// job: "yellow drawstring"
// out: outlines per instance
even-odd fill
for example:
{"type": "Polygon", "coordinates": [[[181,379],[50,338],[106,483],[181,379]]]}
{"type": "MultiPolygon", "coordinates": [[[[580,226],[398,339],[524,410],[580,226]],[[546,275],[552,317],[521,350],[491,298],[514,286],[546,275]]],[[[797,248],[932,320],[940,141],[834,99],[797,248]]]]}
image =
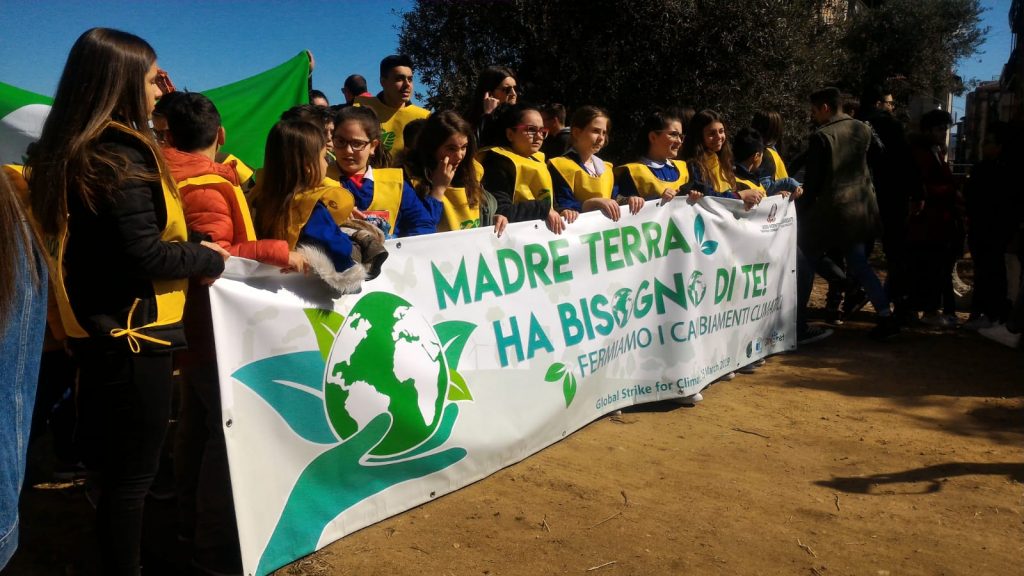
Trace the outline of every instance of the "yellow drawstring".
{"type": "Polygon", "coordinates": [[[110,331],[110,335],[115,338],[127,336],[130,349],[133,353],[139,353],[141,349],[138,339],[142,339],[157,344],[169,346],[171,342],[153,337],[138,331],[158,325],[155,322],[139,328],[133,329],[131,325],[133,314],[140,300],[136,299],[129,312],[127,320],[127,327],[122,329],[115,328],[110,331]]]}

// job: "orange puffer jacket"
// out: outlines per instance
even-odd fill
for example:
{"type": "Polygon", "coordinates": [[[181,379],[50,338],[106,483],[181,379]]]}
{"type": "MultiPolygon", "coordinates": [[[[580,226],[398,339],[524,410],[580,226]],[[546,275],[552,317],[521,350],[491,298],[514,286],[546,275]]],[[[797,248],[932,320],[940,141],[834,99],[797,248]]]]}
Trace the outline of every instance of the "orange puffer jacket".
{"type": "Polygon", "coordinates": [[[191,185],[182,187],[181,198],[187,223],[189,229],[209,236],[232,255],[283,267],[288,265],[289,248],[286,241],[274,239],[251,240],[246,231],[246,221],[248,217],[248,207],[239,205],[245,200],[240,194],[236,194],[232,188],[238,186],[238,176],[233,166],[217,163],[204,156],[180,151],[166,146],[162,151],[175,181],[180,183],[186,179],[209,175],[215,175],[224,178],[230,185],[191,185]]]}

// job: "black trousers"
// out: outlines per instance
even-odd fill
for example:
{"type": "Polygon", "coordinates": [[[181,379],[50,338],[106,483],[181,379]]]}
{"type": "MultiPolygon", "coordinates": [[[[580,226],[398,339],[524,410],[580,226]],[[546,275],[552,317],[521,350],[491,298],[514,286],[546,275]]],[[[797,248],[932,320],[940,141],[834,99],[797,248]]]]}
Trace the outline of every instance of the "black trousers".
{"type": "Polygon", "coordinates": [[[97,504],[96,529],[102,572],[106,576],[138,576],[140,572],[140,549],[145,498],[158,469],[162,447],[171,411],[172,385],[172,355],[168,352],[134,354],[127,350],[110,346],[81,346],[74,350],[80,367],[78,397],[79,423],[77,439],[93,485],[100,490],[97,504]]]}

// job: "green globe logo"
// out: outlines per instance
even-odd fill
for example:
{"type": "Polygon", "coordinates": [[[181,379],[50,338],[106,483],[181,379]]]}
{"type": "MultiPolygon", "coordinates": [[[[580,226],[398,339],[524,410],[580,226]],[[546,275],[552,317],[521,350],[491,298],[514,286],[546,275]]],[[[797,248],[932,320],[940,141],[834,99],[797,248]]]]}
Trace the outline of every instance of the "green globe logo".
{"type": "Polygon", "coordinates": [[[690,277],[687,289],[687,294],[690,300],[693,305],[699,305],[705,296],[706,290],[706,286],[702,277],[702,272],[698,271],[694,271],[690,277]]]}
{"type": "Polygon", "coordinates": [[[366,295],[357,302],[339,331],[327,359],[324,391],[327,416],[333,429],[343,441],[350,438],[377,416],[386,412],[392,417],[391,427],[381,441],[369,453],[379,456],[399,454],[420,444],[432,435],[439,424],[449,382],[449,371],[440,340],[433,327],[407,301],[393,294],[378,292],[366,295]]]}
{"type": "Polygon", "coordinates": [[[620,328],[625,326],[630,317],[632,299],[631,301],[632,290],[627,288],[623,288],[616,291],[613,297],[613,316],[616,323],[620,328]]]}

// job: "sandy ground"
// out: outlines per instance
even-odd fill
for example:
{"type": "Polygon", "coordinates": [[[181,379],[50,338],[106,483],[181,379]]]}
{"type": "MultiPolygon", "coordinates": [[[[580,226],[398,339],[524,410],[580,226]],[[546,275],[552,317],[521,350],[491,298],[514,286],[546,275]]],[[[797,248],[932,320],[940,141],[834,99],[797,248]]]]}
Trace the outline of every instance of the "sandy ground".
{"type": "Polygon", "coordinates": [[[912,331],[885,345],[866,339],[867,324],[850,324],[831,338],[793,355],[776,356],[754,375],[743,375],[705,390],[705,402],[692,409],[663,403],[638,407],[619,416],[602,418],[543,452],[460,491],[360,531],[277,573],[283,575],[449,574],[454,575],[613,574],[947,574],[1024,575],[1024,363],[1020,352],[998,347],[971,334],[912,331]]]}
{"type": "MultiPolygon", "coordinates": [[[[1024,354],[992,344],[967,331],[910,330],[884,345],[867,339],[868,316],[863,314],[827,340],[804,348],[798,354],[775,356],[759,371],[706,389],[704,402],[693,409],[667,403],[646,405],[598,420],[550,448],[473,485],[358,532],[278,571],[276,575],[468,575],[611,574],[982,575],[1024,575],[1024,354]]],[[[27,488],[23,506],[23,546],[4,575],[77,574],[90,555],[89,510],[79,487],[54,490],[27,488]]],[[[153,501],[146,506],[154,518],[169,504],[153,501]]],[[[174,556],[158,544],[150,546],[151,554],[174,556]]]]}

